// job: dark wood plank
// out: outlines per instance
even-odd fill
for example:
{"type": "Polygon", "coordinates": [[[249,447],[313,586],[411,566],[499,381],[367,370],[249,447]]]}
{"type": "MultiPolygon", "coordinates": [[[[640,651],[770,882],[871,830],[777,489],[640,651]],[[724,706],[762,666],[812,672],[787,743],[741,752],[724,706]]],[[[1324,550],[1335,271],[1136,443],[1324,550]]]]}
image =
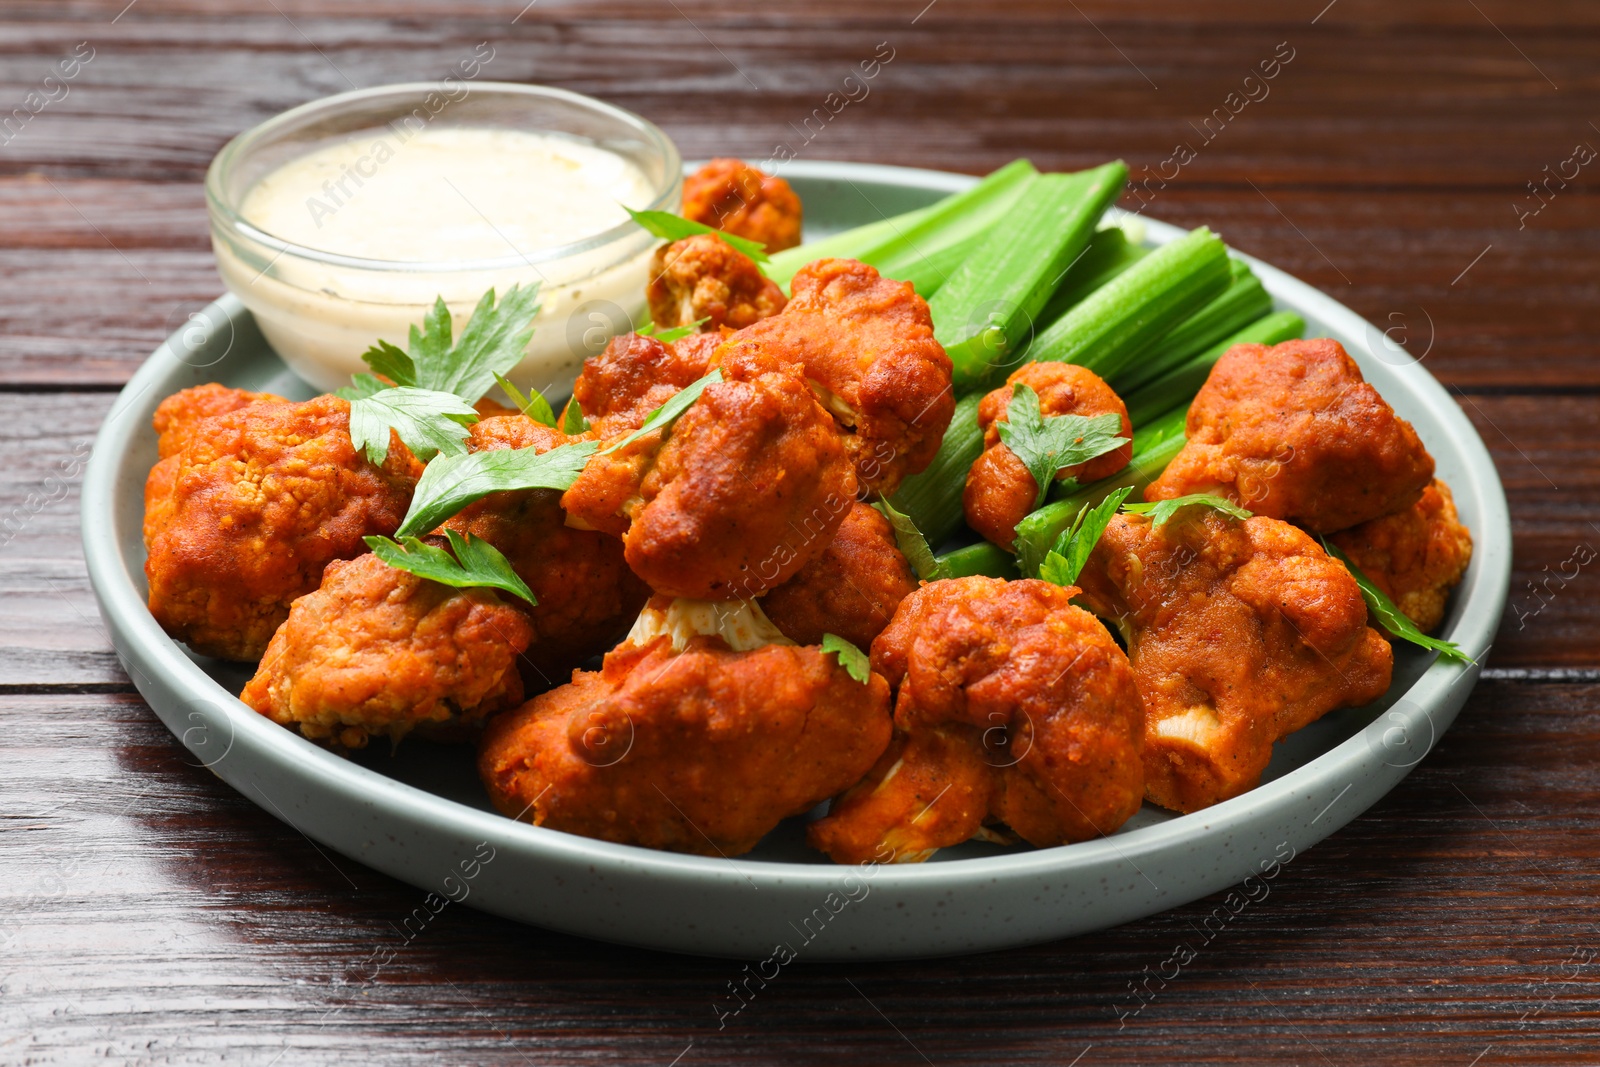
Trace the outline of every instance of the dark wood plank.
{"type": "Polygon", "coordinates": [[[451,905],[408,945],[395,930],[422,894],[346,859],[324,853],[202,771],[134,696],[0,696],[6,718],[0,863],[7,956],[32,962],[3,978],[8,1062],[69,1060],[88,1047],[115,1059],[209,1060],[226,1052],[254,1061],[317,1062],[357,1055],[371,1063],[669,1063],[692,1045],[682,1062],[1067,1063],[1091,1046],[1081,1063],[1469,1063],[1482,1053],[1526,1063],[1585,1062],[1600,1039],[1600,974],[1592,912],[1600,859],[1600,686],[1482,685],[1454,729],[1396,791],[1352,825],[1285,866],[1265,898],[1205,927],[1224,894],[1098,935],[968,959],[885,965],[795,964],[721,1031],[711,1006],[741,972],[736,963],[650,954],[542,932],[451,905]],[[1138,999],[1131,993],[1186,943],[1195,960],[1138,999]],[[374,948],[394,945],[395,961],[374,978],[367,963],[374,948]]]}

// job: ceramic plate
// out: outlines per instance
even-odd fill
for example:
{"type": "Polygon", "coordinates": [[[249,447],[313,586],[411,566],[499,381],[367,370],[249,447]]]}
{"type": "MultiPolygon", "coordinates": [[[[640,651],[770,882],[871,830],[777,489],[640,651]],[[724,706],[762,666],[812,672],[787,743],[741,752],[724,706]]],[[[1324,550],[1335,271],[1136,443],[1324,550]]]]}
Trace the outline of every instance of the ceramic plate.
{"type": "MultiPolygon", "coordinates": [[[[141,486],[157,454],[149,419],[159,401],[181,388],[210,381],[304,398],[312,391],[288,373],[236,299],[226,295],[159,347],[128,384],[98,436],[83,493],[83,533],[89,573],[118,653],[142,695],[198,760],[264,809],[330,849],[427,890],[509,918],[594,938],[679,952],[747,958],[876,959],[963,953],[1050,940],[1135,919],[1206,895],[1250,877],[1270,881],[1281,864],[1336,830],[1390,790],[1428,751],[1457,714],[1479,671],[1398,647],[1392,690],[1379,704],[1333,713],[1281,743],[1260,788],[1201,812],[1180,817],[1148,806],[1116,834],[1101,840],[1041,850],[968,843],[921,865],[840,867],[804,847],[802,819],[789,820],[750,854],[733,858],[684,856],[591,840],[512,821],[493,812],[477,780],[471,750],[407,741],[395,752],[379,743],[350,761],[330,754],[249,710],[235,698],[249,671],[192,656],[163,633],[146,610],[141,486]]],[[[1303,315],[1310,335],[1336,337],[1430,449],[1477,544],[1471,567],[1453,598],[1443,632],[1476,658],[1487,649],[1501,614],[1509,580],[1511,541],[1504,493],[1490,457],[1472,425],[1432,376],[1354,312],[1280,271],[1249,261],[1278,305],[1303,315]]],[[[814,162],[791,164],[786,173],[804,200],[811,238],[914,208],[972,183],[966,176],[899,168],[814,162]]],[[[1163,244],[1183,231],[1149,220],[1147,242],[1163,244]]]]}

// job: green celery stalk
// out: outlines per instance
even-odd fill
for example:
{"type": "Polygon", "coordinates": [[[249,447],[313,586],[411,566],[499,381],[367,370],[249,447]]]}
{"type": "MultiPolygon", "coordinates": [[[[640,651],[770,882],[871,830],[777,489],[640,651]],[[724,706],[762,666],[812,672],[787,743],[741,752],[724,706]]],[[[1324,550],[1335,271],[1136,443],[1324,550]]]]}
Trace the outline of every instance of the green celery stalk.
{"type": "Polygon", "coordinates": [[[985,233],[1007,210],[1038,173],[1031,163],[1021,158],[993,172],[972,187],[917,210],[874,222],[772,255],[765,273],[785,288],[799,268],[820,258],[853,258],[873,266],[886,276],[911,280],[904,276],[921,272],[941,279],[950,268],[946,265],[931,271],[926,261],[935,260],[952,245],[985,233]]]}
{"type": "Polygon", "coordinates": [[[1130,420],[1136,427],[1180,405],[1187,405],[1204,383],[1216,361],[1230,348],[1238,344],[1275,344],[1303,336],[1305,321],[1295,312],[1280,311],[1261,318],[1125,396],[1130,420]]]}
{"type": "Polygon", "coordinates": [[[1225,244],[1203,226],[1184,237],[1156,249],[1092,293],[1042,332],[1024,354],[1025,360],[1067,362],[1084,366],[1105,378],[1113,378],[1156,344],[1169,330],[1222,293],[1229,284],[1230,272],[1225,244]]]}
{"type": "Polygon", "coordinates": [[[1122,372],[1112,384],[1120,392],[1126,394],[1158,378],[1167,371],[1188,361],[1246,325],[1266,315],[1271,309],[1271,298],[1246,264],[1239,260],[1229,259],[1231,279],[1227,289],[1213,300],[1175,326],[1154,346],[1149,354],[1122,372]]]}
{"type": "Polygon", "coordinates": [[[1061,285],[1046,305],[1040,317],[1040,323],[1052,323],[1073,306],[1149,253],[1150,249],[1128,241],[1126,232],[1119,225],[1096,231],[1085,250],[1063,278],[1061,285]]]}
{"type": "Polygon", "coordinates": [[[983,449],[983,432],[978,428],[977,411],[983,395],[973,394],[957,400],[953,416],[935,458],[924,471],[904,480],[892,499],[894,506],[911,517],[932,546],[942,545],[959,529],[964,521],[963,494],[968,471],[983,449]]]}
{"type": "Polygon", "coordinates": [[[1129,465],[1117,474],[1085,487],[1073,490],[1033,512],[1018,524],[1015,544],[1018,566],[1024,576],[1037,576],[1040,563],[1064,530],[1068,529],[1083,506],[1098,504],[1112,491],[1129,485],[1139,491],[1156,479],[1183,447],[1186,409],[1181,406],[1135,433],[1133,458],[1129,465]]]}
{"type": "Polygon", "coordinates": [[[990,378],[997,367],[1013,362],[1014,352],[1027,344],[1039,316],[1066,271],[1088,244],[1102,214],[1120,193],[1126,181],[1127,167],[1119,161],[1074,174],[1047,174],[1035,179],[1005,216],[990,229],[983,242],[933,296],[930,306],[937,338],[952,358],[958,390],[990,378]]]}
{"type": "Polygon", "coordinates": [[[1021,577],[1012,554],[986,541],[980,542],[936,556],[938,565],[937,578],[944,579],[981,575],[990,577],[1012,579],[1021,577]]]}

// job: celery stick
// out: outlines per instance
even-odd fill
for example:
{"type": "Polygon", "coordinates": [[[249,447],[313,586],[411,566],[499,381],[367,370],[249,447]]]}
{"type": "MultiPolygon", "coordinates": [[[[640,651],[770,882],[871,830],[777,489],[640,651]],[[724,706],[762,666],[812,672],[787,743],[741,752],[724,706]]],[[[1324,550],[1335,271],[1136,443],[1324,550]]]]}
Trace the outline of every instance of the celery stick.
{"type": "MultiPolygon", "coordinates": [[[[930,270],[924,261],[934,259],[951,245],[982,234],[1005,212],[1038,173],[1028,160],[1016,160],[985,177],[972,187],[917,210],[874,222],[772,255],[765,273],[784,287],[801,267],[823,257],[854,258],[878,268],[886,276],[898,278],[910,273],[930,270]]],[[[942,279],[948,265],[933,276],[942,279]]]]}
{"type": "Polygon", "coordinates": [[[1216,361],[1230,348],[1238,344],[1274,344],[1303,336],[1305,321],[1295,312],[1281,311],[1261,318],[1125,396],[1130,420],[1137,427],[1179,405],[1187,405],[1204,383],[1216,361]]]}
{"type": "Polygon", "coordinates": [[[1155,345],[1174,326],[1222,293],[1229,285],[1230,275],[1225,245],[1204,226],[1151,252],[1080,302],[1039,335],[1023,355],[1025,360],[1075,363],[1089,368],[1104,378],[1112,378],[1155,345]]]}
{"type": "Polygon", "coordinates": [[[1230,259],[1231,280],[1228,288],[1220,295],[1174,327],[1153,346],[1149,354],[1119,374],[1112,384],[1121,393],[1126,394],[1156,379],[1271,311],[1271,299],[1259,281],[1242,261],[1230,259]]]}
{"type": "Polygon", "coordinates": [[[1068,493],[1028,515],[1017,527],[1016,544],[1018,566],[1024,576],[1037,576],[1039,564],[1063,531],[1069,527],[1083,506],[1100,503],[1110,492],[1127,485],[1140,490],[1155,480],[1183,447],[1186,408],[1180,407],[1148,425],[1144,431],[1135,430],[1134,455],[1131,463],[1116,475],[1068,493]]]}
{"type": "Polygon", "coordinates": [[[988,542],[983,541],[936,556],[938,566],[936,577],[940,579],[955,578],[978,575],[999,578],[1015,579],[1021,577],[1012,554],[988,542]]]}
{"type": "Polygon", "coordinates": [[[1149,249],[1128,240],[1126,232],[1119,225],[1096,231],[1080,258],[1068,271],[1057,291],[1046,305],[1040,317],[1040,324],[1052,323],[1073,306],[1149,253],[1149,249]]]}
{"type": "Polygon", "coordinates": [[[1119,161],[1076,174],[1039,176],[929,303],[937,338],[953,360],[958,388],[988,379],[996,367],[1009,363],[1016,349],[1027,344],[1039,315],[1065,273],[1086,246],[1102,214],[1121,192],[1126,179],[1126,166],[1119,161]]]}
{"type": "Polygon", "coordinates": [[[964,523],[963,494],[968,470],[983,450],[983,434],[978,427],[977,410],[982,397],[980,393],[958,399],[951,421],[935,458],[923,472],[905,479],[892,499],[894,506],[911,517],[931,544],[939,545],[948,540],[964,523]]]}

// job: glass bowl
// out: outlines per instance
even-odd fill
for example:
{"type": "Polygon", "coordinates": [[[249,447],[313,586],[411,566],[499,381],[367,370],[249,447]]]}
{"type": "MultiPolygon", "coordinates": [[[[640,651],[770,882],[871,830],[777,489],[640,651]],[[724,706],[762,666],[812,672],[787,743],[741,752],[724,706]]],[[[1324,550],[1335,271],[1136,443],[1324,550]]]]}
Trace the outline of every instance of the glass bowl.
{"type": "Polygon", "coordinates": [[[583,95],[543,86],[459,80],[382,86],[328,97],[294,108],[236,137],[214,158],[206,178],[208,214],[219,271],[226,285],[250,310],[270,344],[298,375],[322,390],[337,389],[366,368],[359,356],[378,338],[404,347],[411,324],[420,324],[436,297],[443,297],[460,327],[484,292],[540,282],[542,308],[526,357],[510,376],[521,386],[558,394],[570,386],[584,358],[599,351],[614,333],[628,331],[643,309],[649,262],[657,240],[630,220],[558,247],[518,248],[498,258],[432,261],[358,258],[297,244],[259,228],[241,215],[241,206],[255,183],[293,159],[339,142],[370,137],[400,143],[421,127],[500,129],[550,134],[616,153],[642,171],[650,190],[648,209],[677,211],[681,206],[682,166],[679,150],[657,126],[623,109],[583,95]]]}

